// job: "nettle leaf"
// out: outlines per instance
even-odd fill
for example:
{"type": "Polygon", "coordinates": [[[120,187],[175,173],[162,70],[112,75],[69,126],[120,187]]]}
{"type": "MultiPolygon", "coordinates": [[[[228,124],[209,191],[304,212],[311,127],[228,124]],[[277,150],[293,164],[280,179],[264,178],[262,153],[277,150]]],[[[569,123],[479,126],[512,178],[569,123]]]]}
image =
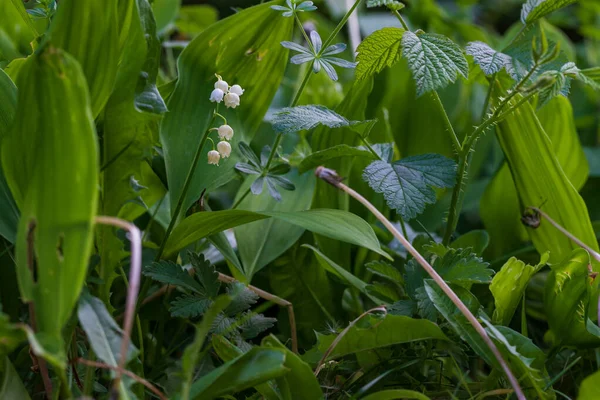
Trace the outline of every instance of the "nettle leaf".
{"type": "Polygon", "coordinates": [[[367,8],[370,8],[386,6],[388,9],[397,11],[402,9],[406,6],[404,4],[398,1],[394,0],[367,0],[367,8]]]}
{"type": "Polygon", "coordinates": [[[447,282],[464,283],[488,283],[492,281],[493,270],[488,268],[489,264],[472,252],[471,248],[463,249],[455,249],[449,248],[447,252],[440,258],[435,259],[434,267],[447,282]]]}
{"type": "Polygon", "coordinates": [[[375,192],[383,194],[389,207],[396,210],[406,221],[415,217],[424,210],[426,205],[436,202],[436,194],[433,188],[449,188],[454,186],[456,177],[456,165],[454,161],[438,154],[425,154],[421,155],[408,157],[393,163],[378,160],[370,164],[363,172],[363,178],[375,192]]]}
{"type": "Polygon", "coordinates": [[[578,0],[527,0],[522,9],[521,14],[521,21],[525,24],[529,24],[536,21],[546,15],[576,2],[578,0]]]}
{"type": "Polygon", "coordinates": [[[311,130],[319,125],[323,125],[332,128],[349,127],[357,125],[361,125],[372,121],[351,121],[331,110],[323,106],[317,105],[309,105],[286,108],[275,114],[271,122],[275,131],[281,133],[292,133],[305,130],[311,130]]]}
{"type": "Polygon", "coordinates": [[[403,35],[406,31],[400,28],[388,27],[374,32],[363,40],[357,49],[357,56],[356,79],[361,80],[381,71],[386,67],[390,67],[400,60],[401,54],[401,44],[403,35]]]}
{"type": "Polygon", "coordinates": [[[179,265],[171,261],[162,260],[144,268],[143,274],[161,283],[175,285],[187,289],[199,294],[203,294],[204,292],[202,286],[179,265]]]}
{"type": "Polygon", "coordinates": [[[487,44],[479,41],[471,42],[466,46],[466,53],[474,58],[475,63],[480,66],[485,75],[493,75],[501,70],[511,64],[511,57],[503,53],[496,51],[487,44]]]}
{"type": "Polygon", "coordinates": [[[416,82],[418,96],[430,91],[443,88],[457,79],[458,74],[462,75],[466,80],[468,77],[468,63],[460,47],[451,40],[443,35],[424,33],[418,34],[406,31],[402,38],[402,54],[407,60],[416,82]]]}
{"type": "Polygon", "coordinates": [[[186,318],[194,318],[204,314],[213,303],[212,299],[209,299],[193,295],[184,295],[171,302],[170,312],[173,317],[186,318]]]}

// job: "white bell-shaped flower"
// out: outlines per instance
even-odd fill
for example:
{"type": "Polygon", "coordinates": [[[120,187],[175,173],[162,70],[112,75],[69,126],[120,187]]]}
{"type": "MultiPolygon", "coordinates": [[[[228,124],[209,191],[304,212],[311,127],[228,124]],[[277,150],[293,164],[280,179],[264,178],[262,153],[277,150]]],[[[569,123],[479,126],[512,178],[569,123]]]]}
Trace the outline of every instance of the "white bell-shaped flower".
{"type": "Polygon", "coordinates": [[[209,151],[207,155],[208,157],[208,164],[217,165],[218,167],[220,158],[221,157],[218,151],[212,150],[210,151],[209,151]]]}
{"type": "Polygon", "coordinates": [[[231,92],[227,94],[226,94],[224,98],[225,106],[229,108],[235,108],[240,105],[240,100],[239,95],[231,92]]]}
{"type": "Polygon", "coordinates": [[[218,88],[217,88],[213,90],[210,97],[210,101],[219,103],[224,100],[223,99],[225,95],[225,92],[222,90],[218,88]]]}
{"type": "Polygon", "coordinates": [[[223,125],[218,128],[218,135],[221,140],[226,140],[230,141],[234,134],[233,128],[228,125],[223,125]]]}
{"type": "Polygon", "coordinates": [[[239,96],[242,96],[245,90],[239,85],[238,84],[234,84],[229,90],[230,93],[233,93],[239,96]]]}
{"type": "Polygon", "coordinates": [[[217,146],[218,152],[222,158],[227,158],[229,157],[231,153],[231,148],[232,150],[230,143],[226,141],[222,141],[217,144],[217,146]]]}
{"type": "Polygon", "coordinates": [[[229,90],[229,86],[227,82],[219,78],[217,82],[214,84],[214,88],[222,90],[223,92],[227,92],[229,90]]]}

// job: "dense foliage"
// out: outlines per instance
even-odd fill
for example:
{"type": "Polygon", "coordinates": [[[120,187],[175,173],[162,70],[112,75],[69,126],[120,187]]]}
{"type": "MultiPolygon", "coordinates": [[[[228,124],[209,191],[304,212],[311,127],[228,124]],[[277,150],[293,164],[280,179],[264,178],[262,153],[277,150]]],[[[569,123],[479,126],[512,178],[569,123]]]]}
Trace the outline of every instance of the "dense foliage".
{"type": "Polygon", "coordinates": [[[211,399],[215,398],[287,400],[304,399],[600,399],[600,338],[598,293],[600,212],[600,145],[598,109],[600,102],[600,6],[594,0],[447,0],[323,0],[228,1],[207,5],[182,4],[181,0],[1,0],[0,11],[0,399],[211,399]]]}

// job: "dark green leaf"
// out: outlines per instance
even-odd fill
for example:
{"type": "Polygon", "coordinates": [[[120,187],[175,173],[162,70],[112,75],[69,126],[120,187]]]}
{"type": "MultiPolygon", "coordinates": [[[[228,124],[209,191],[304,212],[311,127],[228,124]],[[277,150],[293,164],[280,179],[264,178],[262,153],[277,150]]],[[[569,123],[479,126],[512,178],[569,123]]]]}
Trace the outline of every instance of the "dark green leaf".
{"type": "Polygon", "coordinates": [[[159,282],[167,284],[179,286],[192,291],[196,293],[204,295],[204,288],[195,280],[190,275],[190,274],[179,265],[171,261],[163,260],[145,267],[143,272],[145,276],[147,276],[159,282]]]}
{"type": "Polygon", "coordinates": [[[260,161],[254,152],[250,147],[249,145],[244,142],[240,142],[238,145],[239,149],[242,154],[250,163],[252,165],[260,172],[262,170],[260,161]]]}
{"type": "MultiPolygon", "coordinates": [[[[14,243],[16,238],[19,215],[19,211],[15,203],[3,173],[1,163],[0,165],[0,211],[0,235],[6,238],[9,242],[14,243]]],[[[0,68],[0,106],[0,143],[8,133],[15,114],[17,102],[17,88],[7,74],[0,68]]]]}
{"type": "Polygon", "coordinates": [[[379,276],[383,277],[397,284],[401,284],[403,281],[402,275],[398,269],[388,263],[384,261],[372,261],[365,265],[367,269],[372,273],[379,276]]]}
{"type": "Polygon", "coordinates": [[[326,165],[327,161],[343,157],[364,157],[369,159],[373,159],[377,158],[369,151],[358,147],[354,147],[344,144],[340,144],[324,150],[315,152],[303,159],[299,167],[299,172],[303,173],[318,166],[326,165]]]}
{"type": "Polygon", "coordinates": [[[257,294],[250,290],[243,284],[239,282],[236,282],[227,287],[227,293],[231,296],[232,300],[230,304],[225,311],[226,315],[233,316],[248,309],[252,306],[258,301],[259,297],[257,294]]]}
{"type": "Polygon", "coordinates": [[[461,284],[470,283],[487,283],[491,282],[494,271],[488,268],[489,263],[484,262],[482,258],[478,257],[469,249],[454,249],[450,248],[441,258],[436,259],[434,266],[440,275],[448,282],[453,282],[461,284]]]}
{"type": "Polygon", "coordinates": [[[326,126],[330,128],[337,128],[346,127],[365,123],[362,121],[351,121],[331,110],[323,106],[317,105],[308,105],[306,106],[300,106],[289,108],[285,108],[281,111],[275,114],[271,122],[275,131],[281,133],[292,133],[305,130],[310,130],[320,125],[326,126]]]}
{"type": "Polygon", "coordinates": [[[7,356],[0,358],[0,398],[5,399],[9,399],[30,400],[29,394],[17,372],[7,356]]]}
{"type": "Polygon", "coordinates": [[[173,317],[186,318],[195,318],[205,313],[206,311],[214,302],[210,299],[201,297],[194,295],[184,295],[171,302],[170,312],[173,317]]]}
{"type": "Polygon", "coordinates": [[[240,327],[242,331],[242,336],[246,339],[251,339],[257,337],[261,333],[266,330],[272,328],[277,321],[276,318],[265,317],[261,314],[253,314],[247,319],[244,322],[240,327]]]}
{"type": "Polygon", "coordinates": [[[203,295],[210,298],[213,298],[217,296],[221,285],[219,279],[219,275],[214,266],[211,265],[209,261],[205,259],[204,255],[200,253],[196,254],[192,252],[189,252],[190,261],[195,272],[198,280],[204,289],[203,295]]]}
{"type": "Polygon", "coordinates": [[[388,390],[384,390],[370,394],[360,399],[365,400],[384,400],[405,399],[426,400],[430,400],[430,398],[423,394],[416,391],[409,390],[403,389],[392,389],[388,390]]]}

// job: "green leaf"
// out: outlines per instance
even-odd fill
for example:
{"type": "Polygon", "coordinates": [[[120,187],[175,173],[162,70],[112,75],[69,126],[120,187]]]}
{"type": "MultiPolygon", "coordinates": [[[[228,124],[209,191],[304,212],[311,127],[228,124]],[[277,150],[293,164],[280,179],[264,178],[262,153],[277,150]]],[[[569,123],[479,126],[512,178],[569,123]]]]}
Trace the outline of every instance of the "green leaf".
{"type": "Polygon", "coordinates": [[[545,265],[549,257],[549,253],[545,253],[541,258],[540,263],[536,266],[529,265],[513,257],[508,260],[494,277],[489,288],[494,297],[495,308],[492,319],[495,324],[504,325],[508,326],[523,296],[528,283],[531,277],[545,265]]]}
{"type": "MultiPolygon", "coordinates": [[[[249,141],[257,130],[280,84],[287,64],[288,50],[281,46],[280,42],[290,39],[294,22],[293,18],[277,18],[270,6],[274,4],[283,4],[283,0],[254,6],[221,20],[204,31],[187,46],[178,58],[179,77],[175,89],[168,102],[169,112],[162,121],[160,136],[164,152],[169,188],[170,204],[176,205],[180,197],[198,145],[212,118],[215,104],[208,101],[216,79],[215,73],[220,74],[230,85],[239,84],[245,89],[240,106],[235,109],[221,109],[220,113],[225,116],[236,133],[231,144],[235,150],[239,140],[249,141]]],[[[210,191],[234,178],[237,155],[234,151],[231,157],[219,167],[206,164],[206,155],[212,146],[209,141],[201,151],[202,157],[196,168],[190,187],[183,204],[184,211],[198,198],[203,190],[210,191]]]]}
{"type": "Polygon", "coordinates": [[[467,80],[469,67],[464,55],[459,46],[443,35],[423,33],[418,34],[408,31],[402,36],[402,49],[403,57],[407,59],[409,67],[413,74],[413,77],[416,82],[418,96],[430,91],[440,89],[455,81],[459,73],[467,80]]]}
{"type": "Polygon", "coordinates": [[[524,4],[521,11],[521,21],[525,24],[529,24],[559,9],[575,3],[578,0],[527,0],[524,4]]]}
{"type": "MultiPolygon", "coordinates": [[[[3,173],[2,167],[0,164],[0,210],[3,210],[0,214],[0,234],[13,244],[16,238],[19,215],[19,211],[15,203],[3,173]]],[[[17,88],[4,70],[0,69],[0,108],[0,145],[3,138],[7,136],[15,114],[17,103],[17,88]]]]}
{"type": "Polygon", "coordinates": [[[371,261],[364,266],[368,269],[367,270],[374,274],[382,277],[394,283],[401,284],[404,280],[401,273],[398,269],[386,262],[378,260],[379,261],[371,261]]]}
{"type": "Polygon", "coordinates": [[[484,230],[471,230],[458,238],[451,243],[450,247],[455,249],[466,248],[470,248],[477,255],[481,256],[484,251],[488,246],[490,239],[488,233],[484,230]]]}
{"type": "Polygon", "coordinates": [[[214,266],[212,266],[208,260],[207,261],[202,253],[196,254],[192,252],[189,252],[189,258],[196,275],[196,277],[204,289],[203,295],[210,298],[214,298],[218,295],[221,284],[219,280],[219,275],[214,266]]]}
{"type": "Polygon", "coordinates": [[[228,286],[227,293],[232,297],[232,301],[225,311],[228,316],[236,316],[237,314],[246,310],[253,306],[258,301],[259,297],[256,293],[250,290],[242,283],[238,282],[234,282],[228,286]]]}
{"type": "Polygon", "coordinates": [[[177,17],[180,9],[181,0],[154,0],[152,3],[152,8],[156,21],[157,31],[164,33],[172,28],[173,23],[177,17]]]}
{"type": "Polygon", "coordinates": [[[298,168],[301,174],[309,170],[325,164],[330,160],[345,157],[363,157],[369,159],[375,159],[375,156],[368,150],[358,147],[354,147],[344,144],[340,144],[324,150],[315,152],[303,159],[298,168]]]}
{"type": "Polygon", "coordinates": [[[351,121],[331,110],[323,106],[317,105],[308,105],[304,106],[298,106],[290,108],[285,108],[274,115],[272,121],[273,129],[277,132],[286,134],[313,129],[319,125],[323,125],[330,128],[334,128],[349,127],[359,125],[369,124],[373,121],[351,121]]]}
{"type": "Polygon", "coordinates": [[[206,295],[203,287],[185,270],[179,265],[171,261],[161,260],[150,265],[144,268],[143,274],[159,282],[166,284],[179,286],[205,296],[206,295]]]}
{"type": "Polygon", "coordinates": [[[89,86],[92,113],[94,118],[98,116],[106,103],[114,88],[119,62],[119,43],[117,9],[117,0],[109,0],[100,2],[93,0],[63,0],[52,20],[49,33],[53,45],[64,50],[73,56],[81,66],[89,86]]]}
{"type": "Polygon", "coordinates": [[[197,392],[196,383],[192,384],[194,374],[194,370],[200,359],[200,353],[210,329],[214,321],[229,304],[232,299],[227,295],[222,295],[216,299],[212,305],[204,315],[202,321],[196,325],[196,330],[193,342],[185,348],[181,361],[181,373],[183,378],[181,394],[178,398],[185,400],[198,397],[193,394],[197,392]]]}
{"type": "Polygon", "coordinates": [[[17,270],[22,301],[33,301],[36,309],[37,331],[62,341],[61,329],[71,315],[84,283],[93,239],[93,224],[97,207],[98,150],[86,82],[81,69],[75,59],[63,51],[48,45],[27,59],[18,75],[17,87],[20,87],[17,109],[10,133],[3,139],[1,160],[9,186],[22,215],[19,225],[16,244],[17,270]],[[37,269],[35,282],[28,264],[29,254],[28,243],[33,240],[37,269]],[[48,104],[61,104],[48,113],[48,104]]]}
{"type": "MultiPolygon", "coordinates": [[[[111,366],[115,367],[119,364],[121,344],[124,333],[108,312],[101,300],[84,292],[80,297],[77,314],[81,326],[84,330],[95,355],[103,362],[111,366]]],[[[127,352],[127,361],[130,361],[137,356],[138,350],[130,343],[127,352]]]]}
{"type": "Polygon", "coordinates": [[[577,400],[594,400],[600,397],[600,371],[599,371],[587,376],[580,385],[577,400]]]}
{"type": "Polygon", "coordinates": [[[261,314],[253,314],[247,319],[244,322],[240,327],[242,331],[242,337],[245,339],[251,339],[256,338],[260,334],[266,330],[272,328],[277,321],[277,318],[266,317],[261,314]]]}
{"type": "MultiPolygon", "coordinates": [[[[286,374],[289,370],[285,366],[286,352],[280,349],[260,347],[254,347],[249,351],[217,368],[193,383],[190,392],[190,399],[204,399],[208,400],[234,393],[256,386],[266,381],[280,377],[286,374]]],[[[174,399],[178,400],[183,397],[174,396],[174,399]]]]}
{"type": "MultiPolygon", "coordinates": [[[[281,219],[271,218],[270,219],[256,222],[235,228],[234,232],[236,236],[240,258],[246,275],[249,279],[257,272],[282,254],[296,242],[304,232],[304,227],[291,224],[281,219]]],[[[261,212],[263,210],[268,210],[274,212],[287,212],[302,211],[310,208],[315,186],[315,179],[314,174],[299,175],[296,171],[289,176],[296,186],[296,190],[292,192],[288,191],[281,193],[282,201],[277,201],[266,191],[257,196],[249,195],[239,205],[238,209],[261,212]]],[[[243,193],[251,181],[246,181],[238,193],[243,193]]]]}
{"type": "Polygon", "coordinates": [[[390,164],[384,161],[376,161],[370,164],[363,172],[363,178],[375,192],[382,193],[389,207],[396,210],[404,220],[409,220],[415,217],[424,210],[426,205],[436,202],[436,194],[432,187],[445,188],[454,186],[456,175],[456,166],[455,162],[443,156],[436,154],[425,154],[417,156],[408,157],[390,164]]]}
{"type": "Polygon", "coordinates": [[[21,0],[5,0],[0,3],[0,61],[10,61],[16,58],[25,57],[33,52],[32,44],[38,35],[36,30],[31,21],[21,0]]]}
{"type": "Polygon", "coordinates": [[[374,32],[363,40],[357,49],[357,56],[356,79],[361,80],[367,77],[380,72],[386,67],[390,67],[400,60],[401,54],[401,42],[405,30],[398,28],[388,27],[374,32]]]}
{"type": "Polygon", "coordinates": [[[387,302],[380,299],[373,295],[367,290],[368,284],[334,262],[313,246],[305,244],[301,247],[305,247],[313,251],[322,268],[324,268],[327,272],[331,273],[369,298],[376,304],[387,303],[387,302]]]}
{"type": "Polygon", "coordinates": [[[546,357],[543,351],[538,348],[530,339],[518,333],[507,327],[501,326],[495,326],[490,323],[484,317],[483,322],[487,326],[486,330],[492,339],[496,344],[504,359],[508,364],[511,370],[519,379],[523,386],[527,398],[534,398],[544,400],[557,398],[551,388],[549,391],[545,389],[550,380],[544,364],[546,357]]]}
{"type": "Polygon", "coordinates": [[[391,389],[389,390],[385,390],[373,393],[361,398],[361,400],[387,400],[404,399],[427,400],[431,399],[425,395],[415,391],[402,389],[391,389]]]}
{"type": "Polygon", "coordinates": [[[278,388],[284,395],[283,399],[296,400],[314,399],[317,400],[324,398],[322,390],[318,381],[309,365],[303,361],[300,357],[289,350],[272,334],[262,340],[261,346],[275,348],[285,352],[285,365],[290,372],[277,380],[278,388]]]}
{"type": "Polygon", "coordinates": [[[548,320],[548,325],[556,340],[563,345],[597,346],[600,342],[598,337],[589,333],[586,327],[588,307],[592,290],[593,279],[589,277],[590,255],[584,250],[580,248],[575,250],[560,263],[551,265],[551,271],[547,278],[544,293],[544,306],[548,320]]]}
{"type": "Polygon", "coordinates": [[[286,212],[269,212],[265,211],[255,212],[240,210],[233,210],[195,213],[184,220],[173,230],[165,248],[165,256],[173,255],[181,249],[205,237],[224,230],[254,221],[272,217],[295,225],[316,233],[335,239],[362,246],[384,256],[390,258],[380,247],[378,240],[369,224],[355,215],[341,210],[332,210],[317,209],[308,211],[286,212]]]}
{"type": "Polygon", "coordinates": [[[172,303],[169,311],[173,317],[184,318],[195,318],[205,313],[207,310],[213,303],[211,299],[200,297],[196,295],[184,295],[176,298],[172,303]]]}
{"type": "Polygon", "coordinates": [[[489,76],[499,72],[512,62],[511,57],[495,50],[485,43],[481,42],[470,42],[466,48],[466,53],[472,56],[476,64],[479,65],[484,74],[489,76]]]}
{"type": "Polygon", "coordinates": [[[30,398],[29,394],[17,372],[7,356],[0,358],[0,398],[5,399],[14,399],[29,400],[30,398]]]}
{"type": "Polygon", "coordinates": [[[0,358],[4,358],[4,356],[7,356],[19,345],[26,340],[26,338],[22,330],[15,326],[16,325],[11,324],[8,316],[0,312],[0,358]]]}
{"type": "Polygon", "coordinates": [[[450,282],[454,282],[460,284],[483,283],[487,283],[491,282],[494,271],[488,268],[489,263],[484,262],[482,258],[478,257],[472,252],[470,248],[466,249],[456,249],[450,248],[441,258],[437,258],[434,264],[435,268],[445,281],[450,282]]]}
{"type": "MultiPolygon", "coordinates": [[[[329,355],[326,361],[339,358],[346,355],[368,350],[391,346],[393,345],[431,339],[448,341],[448,339],[437,325],[427,320],[410,318],[403,316],[388,315],[382,320],[378,319],[373,325],[367,328],[356,326],[351,327],[329,355]]],[[[331,345],[338,335],[337,334],[325,335],[317,333],[317,345],[303,356],[304,360],[318,361],[331,345]]]]}

